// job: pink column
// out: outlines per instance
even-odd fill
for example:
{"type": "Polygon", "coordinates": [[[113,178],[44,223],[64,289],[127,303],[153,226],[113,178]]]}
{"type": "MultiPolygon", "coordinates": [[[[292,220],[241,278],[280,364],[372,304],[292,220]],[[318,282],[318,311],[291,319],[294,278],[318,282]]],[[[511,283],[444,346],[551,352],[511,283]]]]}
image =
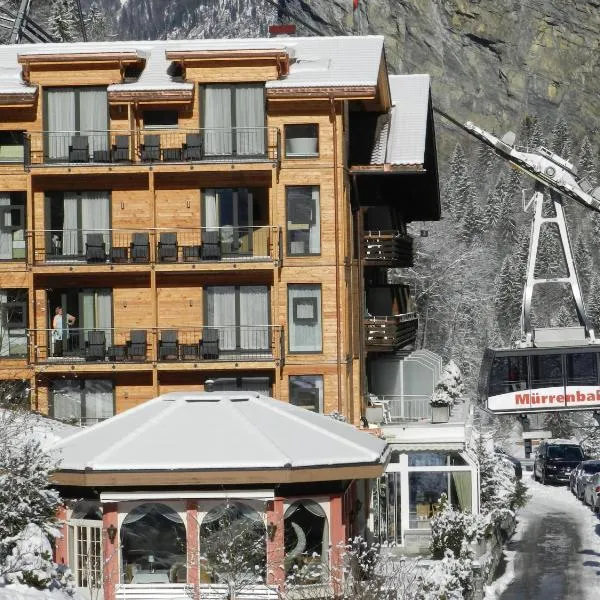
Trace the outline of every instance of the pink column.
{"type": "Polygon", "coordinates": [[[330,497],[330,529],[331,557],[331,566],[334,588],[334,593],[337,597],[341,591],[337,585],[342,576],[342,570],[343,550],[346,539],[346,528],[344,523],[345,519],[343,513],[343,503],[341,494],[330,497]]]}
{"type": "Polygon", "coordinates": [[[187,503],[186,515],[187,525],[187,583],[194,586],[195,593],[197,598],[197,587],[199,583],[199,535],[198,512],[198,503],[194,500],[189,500],[187,503]]]}
{"type": "Polygon", "coordinates": [[[267,584],[276,585],[281,589],[285,581],[284,560],[284,498],[277,497],[267,503],[266,519],[267,525],[267,584]]]}
{"type": "Polygon", "coordinates": [[[115,586],[119,581],[119,548],[120,540],[118,528],[118,503],[105,503],[103,507],[103,553],[104,567],[103,578],[104,600],[114,600],[115,596],[115,586]],[[112,543],[108,535],[108,530],[111,525],[116,529],[116,534],[112,543]]]}
{"type": "Polygon", "coordinates": [[[65,505],[60,505],[56,511],[56,516],[58,529],[62,537],[56,538],[55,542],[55,546],[53,559],[55,563],[66,565],[68,561],[67,528],[66,524],[67,512],[65,505]]]}

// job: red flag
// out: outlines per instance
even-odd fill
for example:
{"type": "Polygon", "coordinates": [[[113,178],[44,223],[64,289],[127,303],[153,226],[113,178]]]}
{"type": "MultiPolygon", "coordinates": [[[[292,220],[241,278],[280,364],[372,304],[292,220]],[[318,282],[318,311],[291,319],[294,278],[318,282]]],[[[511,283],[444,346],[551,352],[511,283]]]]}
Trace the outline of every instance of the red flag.
{"type": "Polygon", "coordinates": [[[358,8],[358,6],[359,0],[353,0],[353,9],[355,12],[358,8]]]}

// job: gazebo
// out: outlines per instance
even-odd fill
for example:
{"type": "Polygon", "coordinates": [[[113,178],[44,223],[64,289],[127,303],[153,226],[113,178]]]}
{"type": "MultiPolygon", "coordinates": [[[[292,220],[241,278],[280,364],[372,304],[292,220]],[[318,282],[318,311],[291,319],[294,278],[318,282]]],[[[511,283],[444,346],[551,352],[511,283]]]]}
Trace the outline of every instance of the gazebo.
{"type": "Polygon", "coordinates": [[[102,589],[105,600],[121,598],[125,589],[130,597],[159,597],[162,586],[179,586],[207,598],[230,596],[232,587],[246,590],[242,597],[265,597],[264,592],[282,586],[290,573],[304,574],[308,583],[320,583],[339,563],[339,548],[349,536],[359,533],[368,511],[369,481],[382,475],[389,456],[386,442],[349,424],[252,392],[202,392],[167,393],[58,442],[53,448],[59,453],[60,467],[52,476],[65,501],[59,515],[63,536],[57,540],[54,558],[72,569],[78,588],[102,589]]]}

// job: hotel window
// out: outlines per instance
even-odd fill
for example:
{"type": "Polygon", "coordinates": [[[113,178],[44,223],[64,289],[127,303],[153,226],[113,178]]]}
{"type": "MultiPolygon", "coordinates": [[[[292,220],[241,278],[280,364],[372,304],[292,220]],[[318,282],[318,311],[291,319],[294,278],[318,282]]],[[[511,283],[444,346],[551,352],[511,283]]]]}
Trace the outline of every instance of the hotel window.
{"type": "Polygon", "coordinates": [[[322,329],[321,306],[321,285],[291,284],[288,287],[288,311],[289,351],[300,353],[314,353],[322,351],[322,329]]]}
{"type": "Polygon", "coordinates": [[[153,128],[157,129],[164,128],[176,128],[178,125],[178,112],[175,110],[148,110],[143,112],[144,128],[153,128]]]}
{"type": "Polygon", "coordinates": [[[284,126],[285,140],[285,152],[286,158],[294,158],[317,157],[319,154],[318,141],[318,125],[314,124],[292,124],[284,126]]]}
{"type": "Polygon", "coordinates": [[[23,131],[0,131],[0,163],[22,163],[24,159],[23,131]]]}
{"type": "Polygon", "coordinates": [[[112,380],[92,379],[86,380],[56,380],[51,383],[51,405],[50,415],[56,419],[86,425],[90,425],[115,415],[114,402],[114,389],[112,380]]]}
{"type": "Polygon", "coordinates": [[[0,260],[24,260],[26,256],[25,229],[25,192],[0,192],[0,260]]]}
{"type": "Polygon", "coordinates": [[[89,157],[93,156],[94,151],[108,151],[109,139],[108,131],[109,127],[107,91],[106,87],[65,87],[63,88],[49,88],[45,90],[44,100],[45,124],[45,155],[48,160],[61,161],[69,160],[69,149],[75,136],[84,136],[87,140],[89,157]]]}
{"type": "Polygon", "coordinates": [[[320,255],[320,190],[318,186],[288,186],[286,190],[287,228],[287,252],[289,256],[300,255],[320,255]]]}
{"type": "Polygon", "coordinates": [[[208,85],[204,87],[203,104],[203,122],[205,146],[205,156],[228,156],[232,155],[247,156],[261,156],[265,154],[265,101],[263,84],[237,84],[235,85],[208,85]]]}
{"type": "Polygon", "coordinates": [[[289,376],[289,400],[291,404],[308,409],[314,412],[323,412],[323,376],[319,375],[302,375],[298,376],[289,376]]]}
{"type": "Polygon", "coordinates": [[[27,338],[26,334],[27,320],[27,290],[23,289],[0,289],[0,358],[19,357],[23,357],[27,355],[27,338]]]}

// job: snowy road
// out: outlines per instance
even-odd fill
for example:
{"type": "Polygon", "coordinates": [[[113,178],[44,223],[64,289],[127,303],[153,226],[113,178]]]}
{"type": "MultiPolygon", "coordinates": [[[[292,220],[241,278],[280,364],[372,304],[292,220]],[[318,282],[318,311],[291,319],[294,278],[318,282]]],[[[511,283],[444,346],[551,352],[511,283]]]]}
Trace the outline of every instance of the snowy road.
{"type": "Polygon", "coordinates": [[[486,599],[513,600],[562,600],[566,599],[589,600],[600,598],[600,520],[584,505],[573,496],[566,486],[545,486],[528,479],[530,474],[524,474],[531,498],[527,506],[519,512],[517,532],[508,544],[505,553],[507,560],[506,572],[487,590],[486,599]]]}

